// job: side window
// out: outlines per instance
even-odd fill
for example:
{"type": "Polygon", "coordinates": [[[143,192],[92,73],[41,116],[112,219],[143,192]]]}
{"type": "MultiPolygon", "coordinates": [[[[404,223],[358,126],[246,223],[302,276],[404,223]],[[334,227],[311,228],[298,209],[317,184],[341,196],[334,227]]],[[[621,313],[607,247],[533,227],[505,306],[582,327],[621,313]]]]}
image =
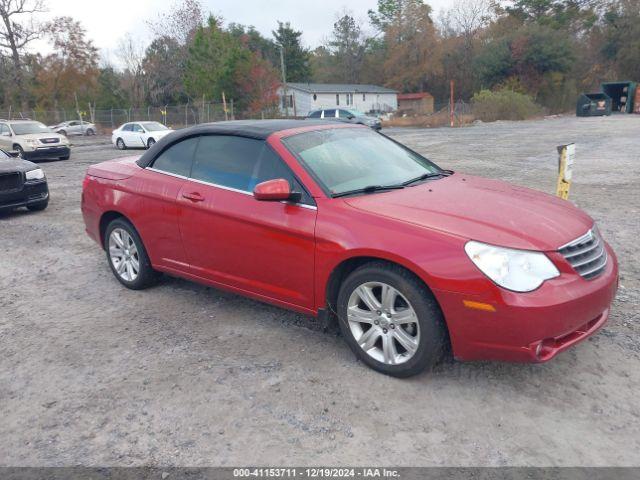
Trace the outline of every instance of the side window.
{"type": "Polygon", "coordinates": [[[162,152],[154,161],[151,167],[161,171],[181,176],[188,177],[190,172],[195,150],[198,143],[198,137],[192,137],[174,144],[162,152]]]}
{"type": "Polygon", "coordinates": [[[0,124],[0,135],[7,136],[11,133],[10,132],[6,124],[0,124]]]}
{"type": "Polygon", "coordinates": [[[328,110],[324,110],[324,117],[325,119],[330,118],[335,118],[335,114],[336,110],[334,109],[330,109],[328,110]]]}
{"type": "Polygon", "coordinates": [[[264,142],[257,140],[241,137],[222,135],[210,135],[201,137],[195,156],[191,177],[195,179],[243,191],[250,192],[253,188],[252,182],[264,142]]]}
{"type": "Polygon", "coordinates": [[[285,163],[268,145],[264,144],[263,150],[260,158],[256,176],[253,180],[253,187],[258,184],[269,180],[282,178],[288,180],[291,186],[292,191],[301,192],[302,196],[300,203],[308,205],[315,205],[314,201],[298,181],[285,163]]]}
{"type": "Polygon", "coordinates": [[[342,110],[339,110],[339,118],[347,119],[351,115],[348,111],[344,110],[340,109],[342,110]]]}
{"type": "Polygon", "coordinates": [[[143,133],[144,131],[144,129],[138,124],[133,124],[132,127],[133,127],[133,131],[137,133],[143,133]]]}
{"type": "Polygon", "coordinates": [[[313,111],[309,116],[309,118],[320,118],[321,116],[322,111],[313,111]]]}
{"type": "Polygon", "coordinates": [[[126,131],[129,132],[133,130],[133,125],[131,124],[126,124],[122,129],[122,131],[126,131]]]}

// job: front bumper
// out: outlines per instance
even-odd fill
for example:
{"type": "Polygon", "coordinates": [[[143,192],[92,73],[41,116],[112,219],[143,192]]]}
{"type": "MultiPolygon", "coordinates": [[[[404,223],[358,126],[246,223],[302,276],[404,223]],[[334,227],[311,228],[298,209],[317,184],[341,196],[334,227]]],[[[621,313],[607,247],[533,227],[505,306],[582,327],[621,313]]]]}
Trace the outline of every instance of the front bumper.
{"type": "Polygon", "coordinates": [[[11,210],[22,207],[26,207],[48,201],[49,195],[48,186],[46,180],[40,180],[42,181],[24,182],[22,190],[11,192],[4,192],[0,191],[0,211],[11,210]]]}
{"type": "Polygon", "coordinates": [[[454,356],[461,360],[496,360],[522,362],[546,362],[562,351],[587,338],[605,324],[608,318],[610,306],[615,296],[618,285],[618,268],[616,256],[607,244],[609,260],[602,274],[591,280],[586,280],[575,273],[563,273],[558,277],[545,283],[536,291],[525,293],[511,292],[500,288],[489,282],[485,293],[471,295],[459,292],[433,290],[445,314],[450,334],[454,356]],[[482,311],[465,306],[464,300],[491,305],[496,311],[482,311]]]}
{"type": "Polygon", "coordinates": [[[54,159],[70,156],[70,146],[56,146],[54,147],[38,147],[34,150],[30,151],[25,150],[21,156],[26,160],[33,160],[54,159]]]}

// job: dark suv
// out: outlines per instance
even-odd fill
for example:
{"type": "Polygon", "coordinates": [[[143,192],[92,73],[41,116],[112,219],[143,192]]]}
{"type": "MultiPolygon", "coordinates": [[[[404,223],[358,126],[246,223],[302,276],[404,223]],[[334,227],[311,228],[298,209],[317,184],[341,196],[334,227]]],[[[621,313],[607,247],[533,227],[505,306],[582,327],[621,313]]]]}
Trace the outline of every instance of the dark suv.
{"type": "Polygon", "coordinates": [[[18,158],[14,158],[0,149],[0,211],[12,210],[23,206],[31,210],[43,210],[47,207],[49,199],[49,192],[46,177],[43,170],[37,164],[18,158]]]}
{"type": "Polygon", "coordinates": [[[328,109],[315,110],[309,113],[308,118],[313,119],[321,119],[341,121],[349,123],[360,124],[368,126],[378,132],[381,128],[381,121],[376,117],[368,116],[354,109],[347,109],[332,108],[328,109]]]}

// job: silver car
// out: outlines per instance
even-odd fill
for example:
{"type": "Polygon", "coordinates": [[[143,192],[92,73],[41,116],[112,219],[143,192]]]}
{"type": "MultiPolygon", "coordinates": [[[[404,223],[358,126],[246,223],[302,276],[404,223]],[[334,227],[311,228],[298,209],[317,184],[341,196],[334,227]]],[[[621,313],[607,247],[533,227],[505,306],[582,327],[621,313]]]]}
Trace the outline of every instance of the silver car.
{"type": "Polygon", "coordinates": [[[355,109],[326,108],[326,109],[317,110],[310,112],[307,118],[312,119],[324,119],[365,125],[377,131],[381,130],[381,121],[376,117],[369,116],[355,109]]]}
{"type": "Polygon", "coordinates": [[[62,135],[68,136],[73,135],[95,135],[97,130],[95,124],[83,121],[75,120],[67,121],[50,127],[53,131],[62,135]]]}

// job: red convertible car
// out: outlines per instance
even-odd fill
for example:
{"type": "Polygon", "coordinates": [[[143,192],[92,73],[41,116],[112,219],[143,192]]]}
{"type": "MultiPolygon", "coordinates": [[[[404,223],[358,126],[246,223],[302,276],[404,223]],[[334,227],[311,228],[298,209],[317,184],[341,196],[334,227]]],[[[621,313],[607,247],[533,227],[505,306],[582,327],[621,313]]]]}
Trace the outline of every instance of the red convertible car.
{"type": "Polygon", "coordinates": [[[566,201],[525,188],[445,170],[402,145],[366,127],[313,121],[270,120],[206,124],[181,130],[164,137],[140,157],[106,162],[90,167],[83,184],[82,207],[87,233],[103,248],[114,275],[125,286],[137,290],[151,285],[161,272],[204,283],[324,319],[336,318],[349,346],[364,363],[381,372],[404,378],[434,365],[449,345],[456,359],[543,362],[595,332],[606,322],[619,279],[616,257],[589,216],[566,201]]]}

